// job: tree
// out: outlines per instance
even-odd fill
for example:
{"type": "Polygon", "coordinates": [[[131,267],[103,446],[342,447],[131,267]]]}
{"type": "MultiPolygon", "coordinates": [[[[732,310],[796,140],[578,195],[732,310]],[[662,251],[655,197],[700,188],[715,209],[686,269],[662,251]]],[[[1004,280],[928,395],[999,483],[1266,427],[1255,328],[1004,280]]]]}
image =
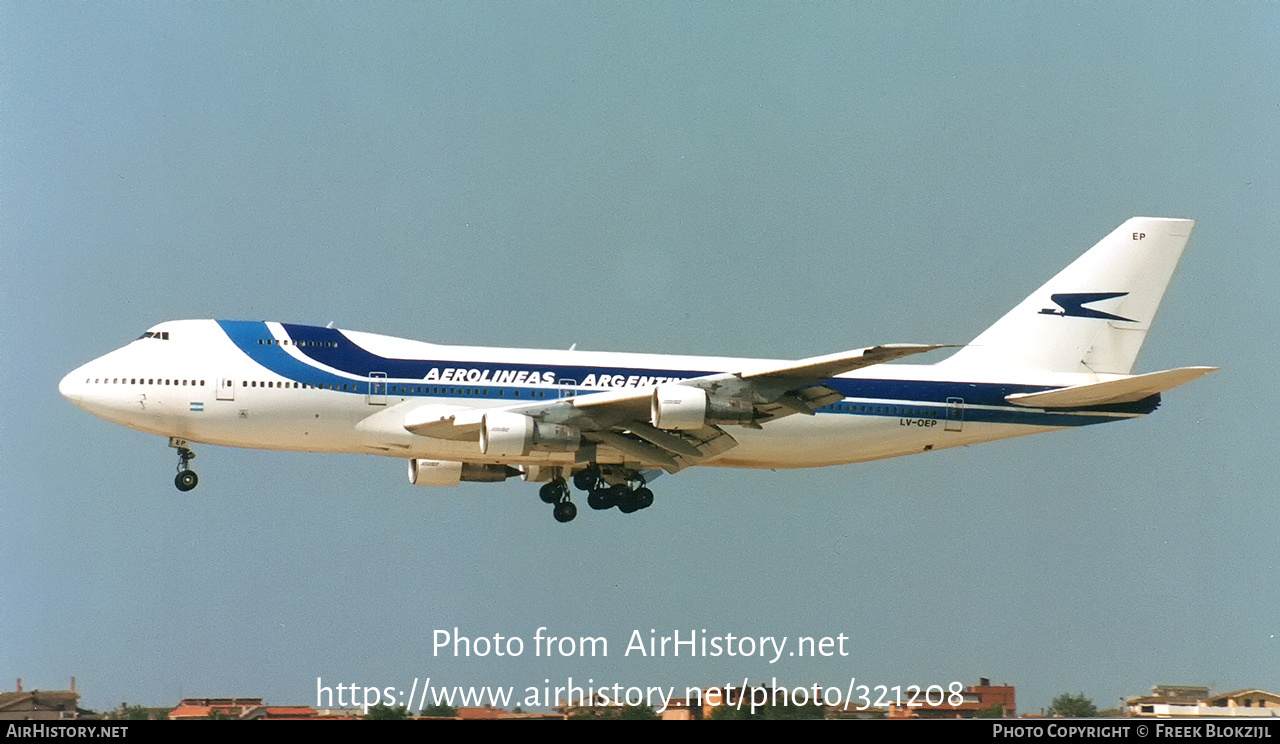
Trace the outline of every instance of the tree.
{"type": "Polygon", "coordinates": [[[620,711],[618,716],[619,720],[656,720],[659,718],[651,706],[647,705],[634,706],[626,705],[620,711]]]}
{"type": "Polygon", "coordinates": [[[1097,709],[1094,703],[1081,692],[1077,695],[1063,694],[1056,697],[1048,711],[1048,715],[1072,718],[1089,718],[1097,716],[1097,709]]]}
{"type": "Polygon", "coordinates": [[[150,716],[147,708],[139,705],[134,706],[130,706],[125,703],[121,703],[120,708],[106,716],[108,719],[125,720],[148,720],[150,716]]]}
{"type": "Polygon", "coordinates": [[[419,713],[420,716],[429,717],[448,717],[452,718],[457,716],[457,709],[446,704],[441,703],[437,703],[421,710],[419,713]]]}
{"type": "Polygon", "coordinates": [[[633,706],[628,704],[621,706],[583,707],[575,710],[570,716],[570,720],[658,720],[659,716],[654,712],[652,706],[646,705],[633,706]]]}
{"type": "Polygon", "coordinates": [[[1005,718],[1005,707],[1001,704],[997,703],[989,707],[979,711],[975,714],[974,718],[990,719],[1005,718]]]}
{"type": "Polygon", "coordinates": [[[402,706],[393,708],[382,704],[379,704],[369,708],[365,716],[365,720],[402,720],[409,718],[409,713],[406,707],[402,706]]]}
{"type": "Polygon", "coordinates": [[[771,701],[763,706],[756,706],[753,713],[751,704],[745,704],[740,707],[732,704],[720,705],[713,709],[710,716],[711,720],[820,720],[825,718],[825,710],[821,705],[810,703],[803,705],[789,704],[773,705],[771,701]]]}

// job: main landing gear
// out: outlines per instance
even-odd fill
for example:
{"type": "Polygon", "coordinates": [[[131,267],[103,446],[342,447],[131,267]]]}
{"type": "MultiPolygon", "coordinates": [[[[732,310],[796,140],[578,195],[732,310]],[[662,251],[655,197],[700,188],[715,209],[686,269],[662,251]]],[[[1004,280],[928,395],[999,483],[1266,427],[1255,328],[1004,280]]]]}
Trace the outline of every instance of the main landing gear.
{"type": "Polygon", "coordinates": [[[540,487],[540,498],[544,503],[553,504],[553,516],[557,522],[564,523],[571,521],[576,517],[577,509],[570,499],[570,494],[567,484],[563,478],[558,477],[540,487]]]}
{"type": "Polygon", "coordinates": [[[178,450],[179,463],[177,467],[178,471],[174,481],[176,487],[179,491],[186,492],[195,488],[198,483],[198,475],[188,467],[190,462],[197,455],[185,446],[170,444],[178,450]]]}
{"type": "MultiPolygon", "coordinates": [[[[593,510],[606,510],[616,507],[623,513],[632,513],[653,505],[654,496],[651,490],[645,487],[643,478],[629,470],[614,476],[624,478],[622,482],[611,484],[605,479],[598,466],[593,466],[572,474],[573,486],[588,493],[587,502],[593,510]]],[[[569,522],[577,515],[577,508],[570,500],[570,494],[567,482],[560,476],[540,487],[540,497],[544,503],[554,504],[553,515],[558,522],[569,522]]]]}

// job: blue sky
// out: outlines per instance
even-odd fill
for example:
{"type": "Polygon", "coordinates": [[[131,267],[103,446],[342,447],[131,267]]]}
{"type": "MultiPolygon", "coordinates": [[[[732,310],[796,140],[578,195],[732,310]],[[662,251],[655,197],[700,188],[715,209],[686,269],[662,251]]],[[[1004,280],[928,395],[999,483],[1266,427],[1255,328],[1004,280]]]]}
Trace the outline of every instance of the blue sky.
{"type": "Polygon", "coordinates": [[[1280,634],[1274,420],[1280,184],[1280,12],[1275,4],[815,4],[90,4],[2,2],[0,86],[0,380],[0,649],[0,678],[53,690],[75,675],[87,707],[175,704],[180,696],[257,695],[279,703],[314,703],[315,678],[383,687],[430,676],[435,683],[537,685],[571,676],[627,684],[713,685],[729,681],[922,685],[989,678],[1017,686],[1020,710],[1045,708],[1057,693],[1083,691],[1103,708],[1162,683],[1280,690],[1280,634]],[[1166,396],[1160,411],[1143,420],[864,465],[791,472],[695,470],[657,481],[655,507],[638,514],[590,513],[558,526],[527,484],[475,484],[439,491],[409,487],[401,461],[199,448],[200,489],[177,494],[165,442],[94,419],[57,396],[61,375],[167,319],[217,317],[325,324],[445,343],[796,358],[891,341],[964,343],[1122,221],[1136,214],[1196,218],[1197,229],[1137,367],[1142,372],[1203,363],[1223,370],[1166,396]],[[631,630],[851,637],[849,657],[816,660],[640,659],[620,655],[631,630]],[[470,635],[601,634],[612,642],[608,659],[457,659],[432,656],[432,630],[457,628],[470,635]]]}

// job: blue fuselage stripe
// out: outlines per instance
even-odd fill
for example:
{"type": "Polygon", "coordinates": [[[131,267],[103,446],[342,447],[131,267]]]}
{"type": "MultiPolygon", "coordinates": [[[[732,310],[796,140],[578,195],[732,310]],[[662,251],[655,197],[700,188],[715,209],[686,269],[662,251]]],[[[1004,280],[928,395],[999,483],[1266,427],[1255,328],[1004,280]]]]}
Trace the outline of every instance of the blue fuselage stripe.
{"type": "MultiPolygon", "coordinates": [[[[530,389],[544,389],[548,398],[706,376],[721,370],[682,370],[442,360],[384,358],[358,346],[339,330],[283,323],[292,352],[343,374],[336,374],[304,362],[279,343],[263,321],[217,321],[232,342],[252,360],[277,375],[302,384],[362,394],[385,393],[394,397],[452,397],[514,403],[531,399],[530,389]],[[551,391],[549,386],[579,385],[588,380],[609,380],[611,384],[551,391]],[[458,379],[441,379],[442,370],[466,372],[458,379]]],[[[1078,426],[1115,420],[1116,415],[1139,415],[1152,412],[1159,405],[1159,394],[1130,404],[1047,410],[1010,406],[1005,395],[1045,391],[1049,386],[996,383],[893,379],[834,378],[821,383],[853,401],[820,408],[819,413],[943,419],[960,407],[965,422],[1005,423],[1039,426],[1078,426]]]]}

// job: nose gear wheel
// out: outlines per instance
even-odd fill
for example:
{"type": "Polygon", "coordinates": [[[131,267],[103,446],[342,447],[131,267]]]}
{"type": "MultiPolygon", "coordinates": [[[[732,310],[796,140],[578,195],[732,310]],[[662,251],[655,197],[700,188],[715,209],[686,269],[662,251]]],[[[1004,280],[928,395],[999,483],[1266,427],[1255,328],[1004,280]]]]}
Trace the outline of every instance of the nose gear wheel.
{"type": "Polygon", "coordinates": [[[196,473],[188,467],[190,462],[197,455],[189,449],[185,447],[178,447],[179,462],[177,468],[178,471],[174,481],[176,487],[179,491],[186,492],[195,488],[198,484],[198,477],[196,473]]]}

